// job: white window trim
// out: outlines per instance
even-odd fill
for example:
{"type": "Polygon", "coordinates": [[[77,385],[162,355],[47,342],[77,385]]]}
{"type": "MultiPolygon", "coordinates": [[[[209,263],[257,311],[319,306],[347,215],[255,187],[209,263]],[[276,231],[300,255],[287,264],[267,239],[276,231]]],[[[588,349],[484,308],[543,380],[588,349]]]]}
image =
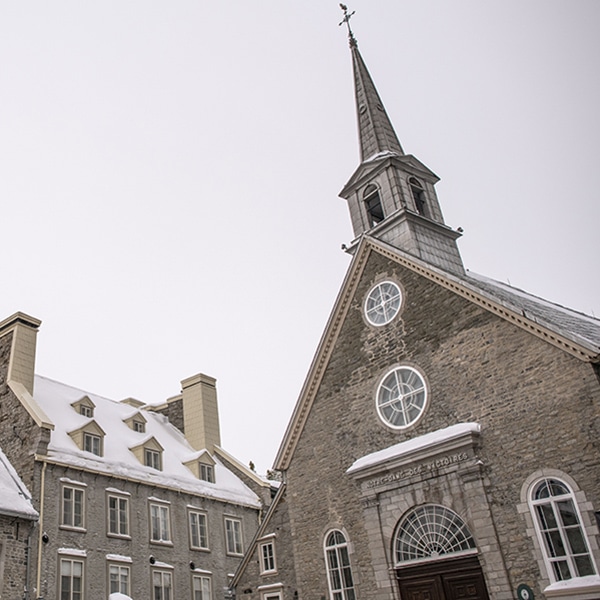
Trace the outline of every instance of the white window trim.
{"type": "Polygon", "coordinates": [[[257,591],[260,592],[260,596],[261,600],[282,600],[283,596],[283,583],[276,583],[274,584],[270,584],[257,587],[257,591]]]}
{"type": "Polygon", "coordinates": [[[85,532],[86,530],[86,492],[85,485],[80,485],[73,482],[68,483],[64,483],[61,486],[60,499],[60,528],[74,531],[85,532]],[[75,511],[75,492],[81,492],[81,525],[69,524],[64,522],[65,512],[65,489],[70,489],[73,493],[73,501],[72,518],[74,521],[75,511]]]}
{"type": "Polygon", "coordinates": [[[151,499],[149,503],[149,533],[150,543],[155,544],[166,545],[173,546],[172,537],[171,519],[170,510],[170,504],[168,503],[154,501],[151,499]],[[159,514],[161,516],[163,508],[166,512],[167,539],[162,538],[163,529],[162,519],[159,515],[161,533],[161,538],[157,539],[153,538],[153,522],[152,511],[153,507],[159,509],[159,514]]]}
{"type": "MultiPolygon", "coordinates": [[[[346,531],[340,528],[333,527],[327,531],[323,539],[323,555],[325,562],[325,568],[327,577],[329,596],[330,600],[334,600],[334,592],[341,594],[343,600],[347,600],[346,590],[350,588],[343,587],[339,590],[332,590],[331,573],[329,566],[328,557],[327,553],[329,549],[345,547],[347,550],[351,576],[352,576],[352,589],[354,593],[354,597],[356,597],[356,580],[354,571],[352,568],[352,560],[353,548],[346,531]],[[327,546],[327,538],[335,531],[340,532],[344,538],[344,544],[336,544],[333,546],[327,546]]],[[[340,580],[343,581],[343,576],[340,580]]]]}
{"type": "MultiPolygon", "coordinates": [[[[131,539],[130,528],[130,509],[129,494],[122,493],[116,490],[107,490],[107,535],[110,537],[125,539],[131,539]],[[119,501],[123,500],[126,504],[126,521],[127,533],[113,532],[110,531],[110,516],[111,510],[110,503],[111,497],[119,501]]],[[[120,523],[118,519],[120,508],[117,508],[117,520],[118,528],[120,529],[120,523]]]]}
{"type": "MultiPolygon", "coordinates": [[[[188,526],[189,542],[190,548],[194,550],[205,551],[209,551],[210,549],[209,537],[208,516],[206,511],[195,508],[188,507],[188,526]],[[206,546],[194,546],[193,543],[191,515],[193,514],[204,517],[206,533],[206,546]]],[[[198,532],[198,536],[199,540],[201,539],[200,532],[198,532]]]]}
{"type": "Polygon", "coordinates": [[[277,564],[275,546],[275,537],[273,536],[259,542],[260,564],[260,575],[269,575],[277,573],[277,564]],[[265,568],[265,560],[263,550],[265,546],[271,546],[272,550],[271,557],[272,555],[273,568],[265,568]]]}
{"type": "MultiPolygon", "coordinates": [[[[226,554],[232,556],[242,556],[244,551],[243,535],[242,522],[241,518],[232,516],[224,516],[224,526],[225,542],[226,554]],[[227,533],[227,522],[230,521],[239,524],[239,539],[240,551],[238,552],[229,548],[229,541],[227,533]]],[[[234,541],[235,544],[235,538],[234,541]]]]}
{"type": "MultiPolygon", "coordinates": [[[[110,590],[110,586],[111,582],[110,573],[111,567],[115,567],[119,569],[126,569],[128,574],[127,579],[127,591],[124,595],[131,596],[131,572],[130,561],[120,561],[108,559],[107,564],[107,573],[108,577],[107,586],[107,591],[111,594],[110,590]]],[[[123,593],[120,589],[117,591],[123,593]]],[[[119,581],[119,588],[120,588],[120,579],[119,581]]],[[[120,576],[120,570],[119,573],[120,576]]]]}
{"type": "MultiPolygon", "coordinates": [[[[72,566],[75,562],[81,564],[81,600],[84,600],[86,595],[85,592],[86,565],[85,560],[85,554],[82,555],[73,553],[73,554],[67,551],[59,552],[58,569],[58,591],[60,596],[62,597],[62,568],[63,562],[69,562],[72,566]]],[[[71,587],[69,596],[72,598],[72,574],[71,577],[71,587]]]]}
{"type": "Polygon", "coordinates": [[[573,478],[560,470],[552,469],[541,469],[531,474],[524,482],[521,488],[520,502],[517,506],[517,511],[524,516],[527,526],[526,533],[533,543],[540,572],[547,576],[540,581],[540,586],[548,598],[579,598],[587,600],[595,599],[600,593],[600,576],[595,575],[558,582],[554,582],[551,578],[553,572],[552,567],[547,560],[546,553],[543,547],[537,522],[530,503],[531,493],[536,484],[542,479],[557,479],[568,485],[572,492],[581,522],[582,530],[586,538],[594,564],[597,570],[600,553],[598,542],[599,529],[596,523],[592,505],[587,501],[585,493],[581,490],[573,478]]]}
{"type": "Polygon", "coordinates": [[[192,590],[192,594],[195,598],[194,579],[207,580],[209,583],[209,595],[208,599],[202,599],[205,600],[212,600],[213,596],[213,586],[212,577],[210,572],[201,572],[198,570],[194,570],[196,571],[192,571],[192,576],[191,574],[192,582],[191,588],[192,590]]]}

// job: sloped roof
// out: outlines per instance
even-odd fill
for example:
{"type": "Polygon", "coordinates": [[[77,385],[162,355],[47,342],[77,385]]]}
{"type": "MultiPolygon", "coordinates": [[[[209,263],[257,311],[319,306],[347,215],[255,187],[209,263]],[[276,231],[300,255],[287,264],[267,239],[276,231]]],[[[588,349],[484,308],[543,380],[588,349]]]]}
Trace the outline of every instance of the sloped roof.
{"type": "Polygon", "coordinates": [[[506,284],[472,273],[459,276],[433,266],[391,245],[363,234],[356,250],[313,360],[274,463],[274,469],[286,470],[315,397],[346,314],[368,258],[372,252],[377,252],[455,293],[582,360],[600,363],[600,320],[542,299],[506,284]]]}
{"type": "Polygon", "coordinates": [[[19,517],[30,520],[37,520],[39,515],[32,505],[31,500],[31,495],[2,450],[0,448],[0,515],[5,515],[13,517],[19,517]]]}
{"type": "Polygon", "coordinates": [[[130,405],[112,400],[36,375],[34,387],[34,399],[42,408],[55,425],[48,448],[47,460],[83,469],[135,480],[148,484],[177,489],[204,496],[258,508],[261,504],[259,498],[239,478],[216,459],[214,484],[197,479],[184,464],[198,456],[198,452],[188,443],[184,435],[161,414],[143,409],[133,409],[130,405]],[[99,424],[105,432],[102,457],[81,450],[67,433],[81,427],[92,420],[77,412],[70,404],[87,395],[95,405],[93,420],[99,424]],[[164,449],[162,458],[163,470],[159,471],[141,464],[130,450],[143,444],[152,438],[156,439],[164,449]],[[141,412],[146,420],[145,432],[135,432],[124,421],[137,412],[141,412]]]}

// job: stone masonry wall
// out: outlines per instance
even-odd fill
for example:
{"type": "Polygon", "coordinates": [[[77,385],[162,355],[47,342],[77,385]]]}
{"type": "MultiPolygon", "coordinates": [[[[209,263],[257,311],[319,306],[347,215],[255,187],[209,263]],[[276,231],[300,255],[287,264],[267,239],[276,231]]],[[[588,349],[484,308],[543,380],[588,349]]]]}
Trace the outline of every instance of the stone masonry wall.
{"type": "MultiPolygon", "coordinates": [[[[513,591],[519,583],[529,583],[537,597],[544,597],[538,584],[544,578],[539,570],[531,537],[527,534],[525,520],[516,510],[524,480],[540,468],[559,469],[574,478],[595,510],[600,510],[600,414],[600,388],[594,368],[451,292],[375,253],[370,257],[287,473],[291,523],[300,598],[319,600],[328,593],[322,546],[327,530],[335,526],[348,532],[355,583],[361,598],[378,598],[357,486],[345,473],[357,458],[411,438],[461,422],[476,421],[482,425],[480,456],[492,515],[505,565],[486,565],[486,579],[494,578],[493,569],[506,569],[513,591]],[[422,419],[407,430],[393,431],[381,422],[375,411],[375,393],[379,382],[389,369],[400,363],[420,368],[429,386],[429,405],[422,419]],[[363,300],[374,282],[390,277],[401,285],[405,298],[400,316],[387,326],[376,328],[367,324],[362,315],[363,300]]],[[[477,540],[477,523],[467,522],[477,540]]]]}
{"type": "Polygon", "coordinates": [[[28,538],[32,532],[34,526],[33,522],[18,518],[0,515],[0,598],[9,600],[22,598],[25,591],[27,570],[28,538]]]}

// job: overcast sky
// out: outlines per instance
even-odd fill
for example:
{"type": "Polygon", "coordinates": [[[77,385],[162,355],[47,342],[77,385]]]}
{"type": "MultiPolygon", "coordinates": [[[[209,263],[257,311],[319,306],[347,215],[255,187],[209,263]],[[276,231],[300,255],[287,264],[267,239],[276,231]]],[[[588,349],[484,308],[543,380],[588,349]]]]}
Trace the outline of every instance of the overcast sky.
{"type": "MultiPolygon", "coordinates": [[[[41,319],[36,369],[39,374],[118,400],[130,396],[154,404],[180,392],[180,380],[201,371],[217,378],[223,446],[245,463],[252,459],[261,473],[270,467],[349,262],[339,247],[353,238],[346,205],[337,195],[359,162],[350,54],[338,2],[154,0],[0,2],[0,245],[2,254],[0,320],[19,309],[41,319]]],[[[355,0],[352,24],[361,50],[404,147],[442,177],[437,189],[447,224],[465,231],[459,243],[466,267],[584,312],[600,316],[598,166],[600,162],[600,2],[593,0],[355,0]]]]}

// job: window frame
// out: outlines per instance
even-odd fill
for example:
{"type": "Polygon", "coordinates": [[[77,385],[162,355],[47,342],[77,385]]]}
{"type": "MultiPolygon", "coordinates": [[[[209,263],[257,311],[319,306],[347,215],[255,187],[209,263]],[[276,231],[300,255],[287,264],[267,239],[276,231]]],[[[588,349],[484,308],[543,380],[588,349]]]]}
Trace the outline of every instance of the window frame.
{"type": "Polygon", "coordinates": [[[225,536],[226,548],[226,554],[234,556],[242,556],[244,551],[242,529],[242,520],[236,517],[225,516],[224,519],[225,536]],[[236,531],[236,527],[233,526],[231,540],[232,544],[230,544],[230,537],[228,524],[237,525],[237,534],[236,531]],[[234,546],[232,550],[232,545],[234,546]]]}
{"type": "Polygon", "coordinates": [[[384,221],[386,217],[381,196],[380,188],[375,183],[369,183],[364,189],[362,193],[362,201],[366,212],[369,228],[372,228],[384,221]]]}
{"type": "Polygon", "coordinates": [[[390,323],[400,314],[404,300],[404,294],[399,284],[389,278],[378,282],[370,288],[365,297],[363,305],[363,314],[368,324],[377,327],[382,327],[390,323]],[[376,317],[383,313],[383,319],[379,322],[372,316],[376,317]],[[395,292],[394,296],[390,294],[390,287],[395,292]],[[393,301],[398,298],[397,304],[393,301]],[[374,299],[378,293],[378,299],[374,299]]]}
{"type": "Polygon", "coordinates": [[[60,528],[78,531],[86,531],[86,512],[85,507],[86,503],[85,490],[85,485],[79,486],[75,484],[67,483],[63,483],[61,487],[60,505],[61,507],[61,521],[60,528]],[[68,490],[72,493],[72,497],[68,500],[72,505],[70,512],[70,519],[67,518],[67,500],[64,496],[68,490]],[[76,522],[77,515],[79,515],[80,522],[76,522]],[[79,513],[75,510],[79,504],[79,513]],[[79,501],[76,499],[79,495],[79,501]]]}
{"type": "Polygon", "coordinates": [[[551,584],[556,584],[576,578],[584,581],[586,577],[598,576],[598,569],[577,497],[572,485],[562,477],[552,474],[548,474],[537,478],[529,485],[527,500],[539,548],[542,555],[548,578],[551,584]],[[587,551],[586,553],[577,553],[573,552],[567,535],[564,530],[572,526],[565,526],[561,519],[557,517],[560,513],[555,505],[564,500],[569,500],[572,505],[581,537],[587,551]],[[542,530],[541,518],[536,507],[550,504],[562,545],[565,551],[564,555],[551,556],[547,541],[546,530],[542,530]],[[554,495],[539,499],[534,498],[535,492],[545,483],[547,484],[552,481],[557,482],[568,490],[567,494],[554,495]],[[579,555],[586,554],[595,573],[583,576],[578,575],[578,569],[574,560],[575,555],[579,555]],[[554,565],[559,563],[561,558],[566,564],[571,576],[567,578],[559,578],[554,565]]]}
{"type": "Polygon", "coordinates": [[[171,570],[161,569],[156,569],[152,568],[151,571],[151,597],[155,600],[174,600],[174,575],[171,570]],[[161,579],[160,589],[161,589],[160,597],[157,599],[156,592],[155,579],[155,575],[159,575],[161,579]],[[168,595],[164,595],[164,590],[165,588],[164,581],[166,575],[170,580],[169,588],[170,592],[168,595]]]}
{"type": "Polygon", "coordinates": [[[151,501],[149,505],[149,525],[150,543],[168,545],[172,545],[172,531],[170,519],[170,505],[167,503],[151,501]],[[158,521],[158,533],[159,537],[154,537],[155,531],[155,521],[158,521]],[[157,515],[153,514],[156,508],[157,515]],[[162,537],[164,533],[166,533],[166,537],[162,537]]]}
{"type": "Polygon", "coordinates": [[[127,496],[109,492],[107,495],[107,535],[111,537],[127,538],[131,538],[130,534],[129,501],[129,497],[127,496]],[[113,531],[111,528],[112,519],[111,518],[111,514],[114,509],[116,513],[114,521],[115,522],[117,531],[113,531]],[[125,531],[121,530],[122,521],[120,517],[124,513],[125,517],[125,531]],[[111,500],[117,500],[117,506],[113,509],[111,506],[111,500]],[[120,505],[122,501],[125,504],[124,511],[120,505]]]}
{"type": "Polygon", "coordinates": [[[121,593],[131,597],[131,569],[130,564],[112,561],[107,564],[108,584],[108,592],[109,596],[113,593],[121,593]],[[118,569],[118,579],[117,584],[119,589],[115,590],[112,590],[112,586],[113,582],[111,576],[111,569],[116,569],[118,569]],[[121,576],[121,570],[126,571],[127,575],[126,584],[127,591],[122,591],[121,587],[122,583],[121,576]]]}
{"type": "Polygon", "coordinates": [[[58,585],[60,598],[67,600],[84,600],[85,596],[85,561],[78,557],[60,556],[58,561],[59,583],[58,585]],[[76,564],[80,566],[81,572],[78,578],[80,581],[80,587],[77,593],[74,589],[75,576],[73,573],[73,566],[76,564]],[[63,564],[69,563],[71,572],[67,575],[63,575],[63,564]],[[69,577],[69,588],[66,592],[68,596],[65,595],[64,582],[64,577],[69,577]]]}
{"type": "Polygon", "coordinates": [[[204,511],[190,508],[188,511],[188,528],[190,549],[206,551],[210,550],[209,542],[208,521],[208,514],[204,511]],[[199,545],[194,545],[193,538],[194,540],[193,529],[194,527],[192,521],[193,516],[197,517],[196,529],[199,530],[197,534],[199,545]],[[199,521],[204,521],[204,536],[201,535],[202,528],[199,521]],[[205,541],[205,545],[202,545],[202,540],[203,536],[205,541]]]}
{"type": "Polygon", "coordinates": [[[274,536],[270,538],[259,542],[260,566],[260,574],[263,575],[273,574],[277,572],[277,566],[275,548],[275,541],[274,536]],[[265,556],[265,550],[270,549],[270,555],[265,556]]]}
{"type": "Polygon", "coordinates": [[[191,584],[192,600],[212,600],[213,592],[212,579],[209,574],[197,573],[192,573],[192,580],[191,584]],[[205,591],[202,585],[204,582],[208,582],[208,595],[209,596],[205,597],[205,591]],[[196,589],[196,583],[199,579],[200,583],[200,590],[196,589]],[[197,592],[200,592],[200,598],[195,597],[197,592]]]}
{"type": "MultiPolygon", "coordinates": [[[[413,366],[408,364],[398,364],[387,370],[380,379],[376,389],[375,397],[376,411],[381,421],[388,427],[396,431],[405,430],[415,426],[423,417],[427,410],[429,402],[429,387],[424,375],[420,370],[413,366]],[[410,393],[414,395],[418,392],[422,392],[423,396],[420,407],[416,402],[410,403],[407,408],[405,401],[406,393],[386,401],[382,403],[381,398],[383,388],[392,391],[395,387],[390,385],[389,379],[394,375],[395,384],[398,384],[399,377],[398,373],[402,371],[409,371],[415,374],[420,384],[419,388],[415,387],[410,393]],[[412,406],[418,408],[418,413],[409,421],[402,424],[397,424],[392,421],[391,417],[386,416],[384,409],[393,404],[392,409],[396,414],[405,415],[412,406]],[[401,411],[396,407],[399,402],[401,405],[401,411]]],[[[404,385],[409,383],[401,378],[404,385]]]]}
{"type": "Polygon", "coordinates": [[[215,470],[214,466],[200,461],[199,466],[199,470],[200,480],[210,483],[215,483],[215,470]]]}
{"type": "Polygon", "coordinates": [[[148,448],[144,447],[144,465],[155,470],[162,471],[162,453],[158,450],[152,448],[148,448]]]}
{"type": "Polygon", "coordinates": [[[96,434],[85,431],[83,433],[83,450],[92,454],[96,456],[103,457],[103,448],[102,437],[96,434]],[[88,448],[88,441],[92,442],[90,448],[88,448]],[[97,444],[97,448],[93,446],[97,444]],[[97,449],[97,452],[95,450],[97,449]]]}
{"type": "Polygon", "coordinates": [[[339,529],[331,529],[325,534],[323,542],[323,546],[325,566],[327,577],[329,596],[330,600],[356,600],[356,595],[354,579],[350,557],[351,553],[350,544],[347,537],[344,532],[339,529]],[[343,542],[328,543],[331,535],[338,535],[343,538],[343,542]],[[337,563],[333,565],[329,558],[334,555],[337,563]],[[347,573],[349,573],[350,579],[350,586],[347,585],[347,573]],[[340,560],[340,558],[348,560],[346,566],[340,560]],[[348,567],[345,573],[343,567],[348,567]],[[339,581],[340,587],[335,586],[339,581]]]}

